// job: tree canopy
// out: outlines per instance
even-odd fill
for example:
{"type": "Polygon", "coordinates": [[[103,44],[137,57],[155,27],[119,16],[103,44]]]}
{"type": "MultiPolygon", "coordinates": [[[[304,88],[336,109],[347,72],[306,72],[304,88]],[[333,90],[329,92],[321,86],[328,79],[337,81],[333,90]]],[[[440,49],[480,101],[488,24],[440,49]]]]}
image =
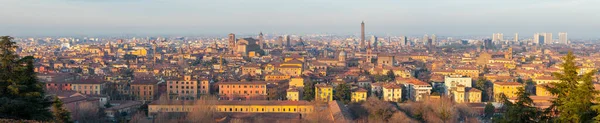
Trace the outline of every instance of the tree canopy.
{"type": "Polygon", "coordinates": [[[15,52],[17,47],[15,42],[12,41],[13,38],[8,36],[2,36],[0,39],[0,110],[0,118],[18,119],[39,120],[46,121],[52,119],[52,114],[49,110],[49,108],[52,103],[46,95],[43,89],[44,85],[37,80],[34,70],[33,62],[34,58],[32,56],[28,56],[20,58],[15,52]]]}
{"type": "Polygon", "coordinates": [[[564,62],[560,65],[563,69],[561,73],[553,73],[554,77],[560,80],[560,82],[544,86],[551,94],[557,96],[552,102],[549,110],[553,113],[559,114],[554,120],[558,122],[588,122],[592,121],[597,114],[591,107],[595,98],[598,93],[593,87],[592,78],[595,72],[595,71],[584,73],[581,75],[577,72],[578,68],[575,63],[575,57],[572,52],[568,52],[568,53],[563,59],[564,62]]]}

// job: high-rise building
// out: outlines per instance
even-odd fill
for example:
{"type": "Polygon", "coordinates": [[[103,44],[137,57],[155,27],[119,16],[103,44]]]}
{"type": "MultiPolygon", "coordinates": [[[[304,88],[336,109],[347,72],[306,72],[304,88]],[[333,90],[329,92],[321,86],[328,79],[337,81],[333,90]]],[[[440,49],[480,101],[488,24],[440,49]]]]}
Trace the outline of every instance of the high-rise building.
{"type": "Polygon", "coordinates": [[[369,47],[372,45],[374,49],[375,48],[376,50],[378,42],[378,37],[377,37],[374,35],[372,35],[371,37],[371,41],[370,39],[368,46],[369,44],[369,47]],[[371,44],[372,41],[374,43],[371,44]]]}
{"type": "Polygon", "coordinates": [[[361,23],[361,40],[360,44],[361,48],[364,48],[365,46],[365,24],[363,20],[361,23]]]}
{"type": "Polygon", "coordinates": [[[559,32],[558,34],[559,38],[558,42],[564,44],[569,44],[567,34],[566,32],[559,32]]]}
{"type": "Polygon", "coordinates": [[[503,33],[494,33],[492,39],[492,41],[496,43],[499,42],[503,41],[503,33]]]}
{"type": "Polygon", "coordinates": [[[494,45],[492,40],[490,39],[484,39],[484,41],[483,45],[484,49],[489,50],[487,49],[491,49],[494,45]]]}
{"type": "Polygon", "coordinates": [[[517,43],[519,42],[519,37],[518,33],[515,33],[515,35],[514,42],[517,43]]]}
{"type": "Polygon", "coordinates": [[[552,43],[552,33],[535,33],[533,37],[534,39],[533,38],[533,43],[537,44],[538,45],[543,45],[547,43],[552,43]]]}
{"type": "Polygon", "coordinates": [[[277,39],[277,43],[275,44],[277,44],[281,47],[285,46],[284,45],[284,38],[282,36],[278,36],[277,39]]]}
{"type": "Polygon", "coordinates": [[[408,41],[406,36],[401,36],[400,38],[400,42],[401,46],[407,46],[408,45],[408,41]]]}
{"type": "Polygon", "coordinates": [[[423,37],[422,42],[424,45],[427,45],[428,40],[429,42],[429,37],[426,33],[423,37]]]}
{"type": "Polygon", "coordinates": [[[437,36],[434,34],[432,34],[431,39],[431,44],[428,45],[434,45],[438,43],[437,40],[437,36]]]}
{"type": "Polygon", "coordinates": [[[554,42],[553,39],[552,33],[545,33],[544,39],[545,37],[545,42],[549,43],[553,43],[554,42]]]}

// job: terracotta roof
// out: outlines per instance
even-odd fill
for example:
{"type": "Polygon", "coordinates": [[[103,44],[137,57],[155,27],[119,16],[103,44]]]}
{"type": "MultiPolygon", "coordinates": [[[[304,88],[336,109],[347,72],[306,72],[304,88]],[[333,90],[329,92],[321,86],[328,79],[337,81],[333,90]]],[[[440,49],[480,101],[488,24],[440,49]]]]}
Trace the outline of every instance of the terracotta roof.
{"type": "Polygon", "coordinates": [[[216,84],[221,85],[236,84],[266,84],[269,82],[263,81],[254,81],[250,82],[219,82],[216,84]]]}
{"type": "Polygon", "coordinates": [[[355,89],[352,91],[357,92],[369,92],[365,89],[361,88],[356,88],[358,89],[355,89]]]}
{"type": "Polygon", "coordinates": [[[496,84],[506,86],[522,86],[522,84],[517,82],[494,82],[494,84],[496,84]]]}
{"type": "Polygon", "coordinates": [[[543,75],[545,76],[540,76],[535,78],[535,79],[540,80],[559,80],[557,79],[552,76],[543,75]]]}
{"type": "Polygon", "coordinates": [[[483,92],[481,90],[474,88],[466,88],[466,91],[469,92],[483,92]]]}
{"type": "Polygon", "coordinates": [[[331,88],[333,86],[323,83],[318,83],[320,84],[315,84],[315,87],[327,87],[331,88]]]}
{"type": "MultiPolygon", "coordinates": [[[[285,101],[265,100],[245,100],[241,101],[235,100],[219,100],[215,102],[218,105],[312,105],[310,102],[302,100],[296,101],[291,101],[285,100],[285,101]]],[[[188,105],[194,105],[194,101],[175,100],[172,100],[168,101],[154,101],[148,105],[183,105],[181,104],[188,105]]]]}
{"type": "Polygon", "coordinates": [[[401,86],[394,83],[389,83],[391,84],[387,84],[382,87],[384,88],[394,89],[403,88],[401,86]]]}

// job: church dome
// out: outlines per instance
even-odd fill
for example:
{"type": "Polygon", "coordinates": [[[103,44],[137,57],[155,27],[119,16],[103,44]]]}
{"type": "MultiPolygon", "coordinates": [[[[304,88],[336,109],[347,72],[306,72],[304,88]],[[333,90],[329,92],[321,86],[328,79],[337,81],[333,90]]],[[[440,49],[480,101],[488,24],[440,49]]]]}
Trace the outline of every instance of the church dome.
{"type": "Polygon", "coordinates": [[[345,51],[342,50],[339,55],[340,56],[346,56],[347,55],[345,51]]]}

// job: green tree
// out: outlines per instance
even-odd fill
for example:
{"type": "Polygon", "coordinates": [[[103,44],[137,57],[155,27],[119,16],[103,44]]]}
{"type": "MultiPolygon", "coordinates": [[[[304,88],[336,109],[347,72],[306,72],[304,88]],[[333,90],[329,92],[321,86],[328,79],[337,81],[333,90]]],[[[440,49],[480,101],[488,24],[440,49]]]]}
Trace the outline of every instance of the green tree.
{"type": "Polygon", "coordinates": [[[344,102],[345,104],[349,103],[351,95],[350,95],[351,93],[350,86],[346,84],[340,84],[334,89],[335,93],[334,91],[335,95],[334,93],[334,99],[337,100],[344,102]]]}
{"type": "Polygon", "coordinates": [[[52,115],[49,109],[52,103],[46,95],[43,89],[44,85],[38,81],[34,71],[33,63],[34,59],[32,56],[28,56],[21,58],[14,52],[17,47],[15,42],[12,42],[13,37],[3,36],[0,39],[0,118],[20,119],[37,120],[52,120],[52,115]]]}
{"type": "Polygon", "coordinates": [[[57,97],[55,97],[54,102],[52,106],[52,113],[54,117],[54,122],[59,123],[67,123],[71,122],[70,112],[63,107],[63,102],[57,97]]]}
{"type": "Polygon", "coordinates": [[[314,100],[315,96],[314,84],[315,86],[314,82],[308,82],[307,85],[306,84],[303,88],[304,90],[303,95],[302,99],[303,97],[303,100],[311,101],[314,100]]]}
{"type": "Polygon", "coordinates": [[[487,103],[484,109],[484,119],[488,120],[493,116],[495,112],[495,107],[491,104],[493,103],[487,103]]]}
{"type": "Polygon", "coordinates": [[[490,94],[492,93],[491,90],[492,86],[493,86],[491,82],[490,82],[486,79],[483,77],[479,77],[475,84],[475,88],[481,90],[482,92],[482,101],[484,102],[489,101],[491,96],[490,94]]]}
{"type": "Polygon", "coordinates": [[[580,75],[577,73],[578,68],[575,63],[575,57],[571,51],[563,58],[564,63],[560,65],[564,70],[560,73],[553,73],[554,77],[559,79],[561,81],[557,83],[551,83],[552,87],[547,85],[544,87],[552,94],[557,96],[552,102],[549,110],[553,111],[559,115],[554,120],[558,122],[589,122],[593,120],[594,116],[598,117],[596,112],[592,108],[593,103],[591,102],[595,100],[594,96],[598,94],[598,91],[595,91],[592,82],[592,76],[594,75],[595,71],[594,71],[580,75]]]}
{"type": "Polygon", "coordinates": [[[536,123],[540,121],[541,114],[542,112],[535,107],[533,107],[533,101],[529,96],[531,95],[527,92],[526,92],[524,88],[520,87],[518,89],[516,102],[514,103],[508,100],[508,99],[503,93],[501,96],[502,102],[504,105],[505,110],[504,115],[504,116],[496,122],[502,123],[536,123]]]}
{"type": "Polygon", "coordinates": [[[387,73],[387,76],[390,80],[391,81],[395,80],[395,76],[396,77],[393,71],[391,70],[390,69],[387,73]]]}

